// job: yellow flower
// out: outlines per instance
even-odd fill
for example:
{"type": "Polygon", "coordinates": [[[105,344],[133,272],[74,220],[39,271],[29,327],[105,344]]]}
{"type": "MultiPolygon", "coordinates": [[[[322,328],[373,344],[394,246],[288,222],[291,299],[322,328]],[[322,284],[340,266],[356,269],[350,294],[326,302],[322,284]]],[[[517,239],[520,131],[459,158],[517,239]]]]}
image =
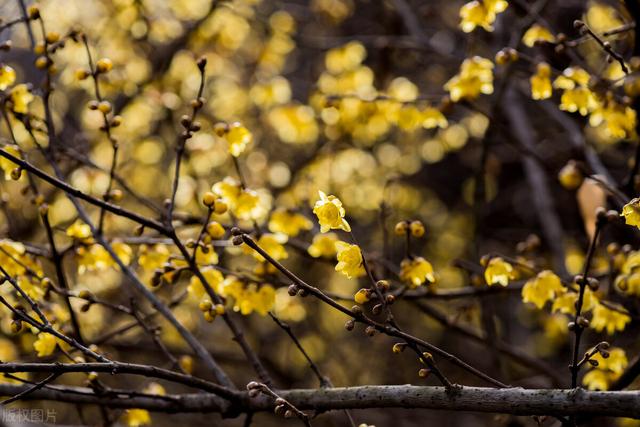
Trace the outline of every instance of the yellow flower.
{"type": "Polygon", "coordinates": [[[552,93],[552,86],[550,78],[551,74],[551,69],[548,64],[543,62],[537,65],[537,70],[536,74],[532,75],[530,79],[532,99],[536,100],[542,100],[551,97],[552,93]]]}
{"type": "Polygon", "coordinates": [[[358,67],[366,57],[366,49],[360,42],[352,41],[342,46],[330,49],[325,56],[325,65],[328,71],[333,74],[337,74],[352,70],[358,67]]]}
{"type": "Polygon", "coordinates": [[[240,183],[231,177],[226,177],[223,181],[216,183],[212,186],[212,191],[222,199],[230,208],[234,215],[243,220],[256,219],[262,215],[264,208],[261,203],[260,197],[256,191],[248,189],[243,189],[240,183]]]}
{"type": "Polygon", "coordinates": [[[227,131],[224,136],[229,145],[229,152],[232,156],[237,157],[243,152],[244,152],[248,144],[253,140],[253,136],[249,130],[238,122],[236,122],[229,125],[229,129],[227,131]]]}
{"type": "Polygon", "coordinates": [[[363,288],[363,289],[358,290],[354,296],[354,301],[358,304],[364,304],[370,300],[370,295],[368,291],[368,290],[363,288]]]}
{"type": "Polygon", "coordinates": [[[273,287],[267,284],[263,285],[258,289],[256,284],[245,285],[235,277],[228,277],[223,285],[224,295],[234,299],[234,311],[238,311],[243,315],[249,315],[254,311],[263,316],[267,315],[269,311],[273,309],[275,302],[276,293],[273,287]]]}
{"type": "Polygon", "coordinates": [[[15,82],[16,78],[16,74],[14,69],[8,65],[0,64],[0,90],[4,90],[15,82]]]}
{"type": "Polygon", "coordinates": [[[564,90],[561,98],[560,109],[565,111],[574,112],[578,112],[582,115],[585,116],[598,107],[598,103],[595,94],[588,88],[590,77],[589,73],[579,67],[569,67],[564,70],[562,75],[556,78],[553,84],[554,87],[564,90]]]}
{"type": "Polygon", "coordinates": [[[615,374],[622,374],[627,366],[628,362],[625,352],[622,348],[614,347],[608,349],[609,357],[605,358],[599,353],[598,353],[592,358],[598,361],[598,368],[602,370],[608,370],[615,374]]]}
{"type": "MultiPolygon", "coordinates": [[[[92,244],[88,246],[81,246],[76,249],[76,257],[78,265],[78,271],[81,275],[89,271],[101,271],[113,267],[117,267],[117,265],[107,250],[99,244],[92,244]]],[[[123,263],[127,264],[131,259],[132,251],[129,246],[122,243],[112,245],[114,250],[123,263]]]]}
{"type": "MultiPolygon", "coordinates": [[[[578,293],[572,291],[561,294],[556,294],[552,306],[552,312],[557,313],[562,313],[570,315],[575,315],[576,311],[576,307],[575,307],[578,297],[578,293]]],[[[593,292],[589,288],[585,288],[583,299],[582,309],[582,313],[592,310],[598,302],[597,298],[593,292]]]]}
{"type": "Polygon", "coordinates": [[[313,222],[303,215],[299,213],[293,212],[283,208],[277,208],[272,214],[268,226],[269,230],[275,233],[282,233],[294,238],[303,230],[309,230],[313,228],[313,222]]]}
{"type": "Polygon", "coordinates": [[[455,103],[461,99],[475,99],[481,94],[489,94],[493,93],[493,71],[494,65],[489,59],[476,56],[464,60],[461,66],[458,74],[453,77],[444,85],[444,89],[449,91],[451,100],[455,103]]]}
{"type": "Polygon", "coordinates": [[[575,162],[570,161],[559,171],[558,175],[558,179],[562,186],[568,190],[574,190],[580,187],[584,180],[584,176],[580,170],[577,166],[575,162]]]}
{"type": "Polygon", "coordinates": [[[629,138],[635,131],[636,119],[636,113],[634,109],[628,106],[624,106],[608,99],[605,103],[601,104],[593,110],[589,118],[589,124],[594,127],[602,125],[606,133],[610,136],[617,139],[622,139],[629,138]]]}
{"type": "Polygon", "coordinates": [[[214,184],[211,190],[227,204],[235,216],[242,220],[256,219],[260,218],[265,212],[265,207],[261,202],[260,195],[255,191],[247,188],[243,188],[238,181],[230,177],[226,177],[225,179],[214,184]]]}
{"type": "Polygon", "coordinates": [[[335,245],[337,250],[337,257],[338,263],[335,268],[335,270],[344,274],[349,278],[353,278],[361,276],[365,274],[365,271],[363,265],[363,257],[360,248],[356,245],[352,245],[338,240],[335,245]]]}
{"type": "Polygon", "coordinates": [[[338,242],[338,237],[334,232],[330,232],[325,234],[316,234],[313,238],[312,243],[307,250],[310,255],[316,258],[322,257],[326,258],[330,258],[336,255],[336,242],[338,242]]]}
{"type": "Polygon", "coordinates": [[[404,105],[398,113],[398,127],[403,130],[409,132],[413,131],[417,129],[422,126],[423,122],[423,118],[421,113],[418,108],[413,105],[404,105]]]}
{"type": "Polygon", "coordinates": [[[401,263],[400,279],[409,284],[410,288],[415,288],[421,285],[426,281],[431,283],[435,282],[434,271],[432,265],[428,261],[421,257],[417,257],[412,259],[404,259],[401,263]]]}
{"type": "Polygon", "coordinates": [[[267,108],[289,102],[291,99],[291,88],[287,79],[281,76],[277,76],[268,81],[257,83],[251,88],[250,93],[251,100],[258,106],[262,108],[267,108]]]}
{"type": "Polygon", "coordinates": [[[71,225],[66,229],[66,233],[69,237],[82,240],[88,238],[92,235],[90,226],[78,219],[71,225]]]}
{"type": "Polygon", "coordinates": [[[154,382],[149,383],[144,389],[145,393],[157,395],[162,396],[166,395],[166,391],[164,387],[158,383],[154,382]]]}
{"type": "Polygon", "coordinates": [[[489,32],[493,31],[493,25],[497,14],[502,12],[507,8],[508,4],[506,0],[474,0],[463,5],[459,12],[461,20],[460,26],[463,31],[469,33],[479,26],[489,32]]]}
{"type": "Polygon", "coordinates": [[[522,290],[522,294],[523,302],[527,303],[529,302],[534,304],[539,309],[543,308],[546,302],[552,299],[557,295],[562,294],[565,290],[559,277],[549,270],[544,270],[538,274],[535,278],[528,280],[522,290]]]}
{"type": "MultiPolygon", "coordinates": [[[[257,242],[260,247],[270,256],[277,261],[289,258],[288,257],[288,253],[285,247],[283,246],[288,240],[287,235],[278,233],[274,234],[270,233],[265,233],[260,236],[257,242]]],[[[246,253],[250,254],[257,260],[261,262],[266,261],[264,257],[252,249],[245,245],[243,249],[246,253]]]]}
{"type": "Polygon", "coordinates": [[[422,127],[426,129],[430,129],[438,127],[443,129],[448,126],[448,122],[446,118],[442,112],[438,109],[433,107],[428,107],[421,112],[422,118],[422,127]]]}
{"type": "Polygon", "coordinates": [[[276,132],[280,140],[286,143],[293,144],[306,144],[315,142],[318,137],[320,130],[316,121],[315,114],[311,107],[304,105],[288,105],[277,107],[271,110],[268,115],[269,124],[276,132]]]}
{"type": "Polygon", "coordinates": [[[613,310],[601,304],[597,304],[593,311],[593,315],[590,326],[597,331],[600,332],[606,329],[607,333],[610,335],[617,331],[622,331],[631,320],[630,316],[619,311],[613,310]]]}
{"type": "Polygon", "coordinates": [[[624,206],[622,211],[621,216],[624,216],[626,224],[640,228],[640,198],[634,198],[628,203],[624,206]]]}
{"type": "Polygon", "coordinates": [[[31,257],[26,251],[25,246],[21,243],[6,239],[1,239],[0,242],[0,264],[10,276],[20,276],[25,274],[28,269],[40,275],[42,274],[42,269],[37,259],[31,257]]]}
{"type": "Polygon", "coordinates": [[[56,337],[48,333],[42,332],[38,334],[37,339],[33,345],[35,351],[36,349],[38,357],[45,357],[51,355],[55,350],[57,343],[56,337]]]}
{"type": "Polygon", "coordinates": [[[628,364],[628,359],[623,349],[614,347],[607,350],[608,354],[607,358],[603,357],[599,352],[592,357],[598,364],[589,371],[583,378],[583,384],[590,390],[607,390],[611,384],[621,376],[628,364]]]}
{"type": "Polygon", "coordinates": [[[624,262],[617,268],[620,268],[620,273],[615,280],[615,287],[626,294],[640,296],[640,251],[633,251],[623,258],[624,262]]]}
{"type": "MultiPolygon", "coordinates": [[[[204,277],[215,293],[222,294],[224,278],[220,271],[212,267],[202,267],[201,271],[204,277]]],[[[187,288],[189,295],[193,296],[197,300],[201,300],[207,295],[204,287],[199,278],[194,275],[191,277],[189,285],[187,288]]]]}
{"type": "Polygon", "coordinates": [[[582,383],[586,386],[588,390],[607,390],[609,386],[617,377],[613,374],[609,372],[597,369],[593,369],[586,373],[583,378],[582,383]]]}
{"type": "Polygon", "coordinates": [[[514,274],[513,267],[508,263],[499,257],[494,257],[489,262],[484,273],[485,282],[490,286],[497,284],[499,284],[504,287],[508,285],[510,279],[515,278],[514,274]]]}
{"type": "Polygon", "coordinates": [[[150,415],[148,411],[143,409],[127,409],[125,415],[126,423],[128,427],[139,427],[145,425],[151,425],[151,419],[150,415]]]}
{"type": "Polygon", "coordinates": [[[276,293],[274,288],[269,285],[262,285],[258,291],[253,295],[253,307],[256,312],[262,316],[266,316],[268,312],[272,310],[275,304],[276,293]]]}
{"type": "Polygon", "coordinates": [[[538,24],[533,24],[525,33],[522,38],[523,43],[527,46],[532,47],[538,42],[555,42],[556,40],[555,36],[546,28],[538,24]]]}
{"type": "MultiPolygon", "coordinates": [[[[18,165],[9,160],[4,157],[0,157],[0,168],[4,171],[5,175],[5,179],[8,181],[12,179],[12,172],[18,165]]],[[[2,147],[3,150],[8,153],[17,158],[21,158],[20,152],[16,146],[11,145],[7,145],[2,147]]]]}
{"type": "Polygon", "coordinates": [[[133,252],[130,246],[120,241],[114,241],[111,246],[113,250],[117,256],[125,265],[129,265],[131,263],[132,257],[133,252]]]}
{"type": "Polygon", "coordinates": [[[13,111],[17,113],[26,114],[28,111],[28,105],[33,101],[34,97],[26,84],[20,84],[13,87],[10,93],[10,99],[13,104],[13,111]]]}
{"type": "Polygon", "coordinates": [[[144,245],[140,245],[140,252],[138,260],[138,264],[145,270],[150,271],[160,268],[169,260],[170,252],[167,246],[162,244],[157,244],[152,246],[144,245]]]}
{"type": "Polygon", "coordinates": [[[350,233],[351,228],[347,221],[344,219],[345,211],[340,200],[336,197],[332,195],[327,196],[324,192],[319,191],[320,200],[316,201],[312,212],[317,216],[321,227],[321,232],[324,233],[332,229],[341,229],[350,233]]]}

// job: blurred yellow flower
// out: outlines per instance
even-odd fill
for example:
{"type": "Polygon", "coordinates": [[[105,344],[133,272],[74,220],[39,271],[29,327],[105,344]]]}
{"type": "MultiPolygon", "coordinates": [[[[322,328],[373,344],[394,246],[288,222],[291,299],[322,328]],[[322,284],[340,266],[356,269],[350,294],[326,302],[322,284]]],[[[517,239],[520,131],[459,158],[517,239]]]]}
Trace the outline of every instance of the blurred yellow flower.
{"type": "Polygon", "coordinates": [[[16,73],[13,68],[9,66],[4,64],[0,64],[0,90],[5,90],[15,82],[16,78],[16,73]]]}
{"type": "MultiPolygon", "coordinates": [[[[12,172],[18,165],[9,160],[4,157],[0,157],[0,168],[4,171],[5,179],[8,181],[12,179],[12,172]]],[[[1,148],[6,152],[17,158],[22,158],[21,154],[17,147],[12,145],[6,145],[1,148]]]]}
{"type": "Polygon", "coordinates": [[[366,56],[366,49],[360,42],[352,41],[343,46],[331,49],[328,51],[325,57],[325,65],[328,71],[334,74],[337,74],[354,69],[362,63],[366,56]]]}
{"type": "Polygon", "coordinates": [[[216,183],[212,187],[212,191],[222,199],[229,207],[234,215],[243,220],[255,219],[262,214],[263,208],[260,203],[260,198],[257,192],[253,190],[242,188],[241,183],[230,177],[226,177],[224,180],[216,183]]]}
{"type": "Polygon", "coordinates": [[[537,70],[536,74],[532,75],[530,79],[531,90],[532,98],[535,100],[539,100],[548,99],[552,94],[552,86],[550,78],[551,74],[551,69],[549,64],[542,62],[537,65],[537,70]]]}
{"type": "Polygon", "coordinates": [[[601,304],[597,304],[593,311],[593,315],[590,326],[597,331],[601,332],[606,329],[607,334],[611,335],[617,331],[622,331],[631,320],[630,316],[620,311],[624,311],[624,310],[619,311],[611,309],[601,304]]]}
{"type": "Polygon", "coordinates": [[[295,238],[302,230],[309,230],[313,228],[313,222],[305,216],[299,213],[290,211],[290,210],[283,208],[277,208],[271,215],[268,225],[269,230],[275,233],[282,233],[295,238]]]}
{"type": "Polygon", "coordinates": [[[316,258],[322,257],[326,258],[330,258],[336,255],[336,243],[339,240],[337,234],[331,232],[324,234],[316,234],[313,238],[312,243],[307,250],[310,255],[316,258]]]}
{"type": "Polygon", "coordinates": [[[57,343],[56,337],[48,333],[42,332],[38,334],[37,339],[33,344],[34,350],[36,350],[38,357],[45,357],[51,355],[55,350],[57,343]]]}
{"type": "Polygon", "coordinates": [[[603,357],[600,352],[596,353],[591,359],[597,362],[597,366],[593,367],[583,378],[583,384],[590,390],[607,390],[612,383],[623,373],[628,364],[628,360],[624,350],[620,348],[615,347],[607,349],[608,357],[603,357]]]}
{"type": "MultiPolygon", "coordinates": [[[[223,288],[223,283],[225,279],[220,271],[212,267],[204,267],[200,269],[205,279],[214,292],[220,294],[224,295],[223,288]]],[[[187,288],[189,295],[190,295],[197,300],[203,299],[207,294],[203,284],[199,278],[194,275],[191,278],[187,288]]]]}
{"type": "Polygon", "coordinates": [[[553,87],[560,89],[564,91],[561,97],[560,109],[565,111],[574,112],[578,112],[582,115],[585,116],[598,107],[598,103],[595,95],[588,86],[590,79],[590,74],[580,67],[569,67],[564,70],[562,75],[558,77],[554,80],[553,87]]]}
{"type": "MultiPolygon", "coordinates": [[[[287,235],[280,233],[264,233],[257,240],[258,245],[270,256],[275,260],[278,261],[288,258],[288,253],[284,245],[288,240],[287,235]]],[[[246,253],[251,254],[257,261],[264,262],[266,261],[264,257],[252,249],[245,245],[243,245],[243,249],[246,253]]]]}
{"type": "Polygon", "coordinates": [[[291,100],[291,90],[290,85],[287,79],[281,76],[277,76],[268,81],[257,83],[251,88],[250,93],[251,100],[258,106],[262,108],[269,108],[275,105],[279,105],[287,103],[291,100]]]}
{"type": "Polygon", "coordinates": [[[426,129],[439,128],[446,128],[448,125],[448,121],[444,115],[439,109],[432,107],[428,107],[421,112],[422,118],[422,127],[426,129]]]}
{"type": "Polygon", "coordinates": [[[15,86],[11,90],[10,95],[10,99],[13,105],[13,111],[17,113],[26,114],[28,111],[28,105],[33,101],[34,97],[26,84],[20,84],[15,86]]]}
{"type": "Polygon", "coordinates": [[[319,134],[319,129],[313,109],[310,106],[293,104],[289,105],[276,107],[269,112],[268,119],[271,126],[276,132],[280,140],[286,143],[295,144],[305,144],[315,142],[319,134]]]}
{"type": "Polygon", "coordinates": [[[163,244],[158,244],[154,245],[140,245],[139,251],[138,264],[144,269],[148,271],[152,271],[160,268],[169,260],[170,252],[167,246],[163,244]]]}
{"type": "Polygon", "coordinates": [[[433,267],[427,260],[422,257],[416,257],[412,259],[404,259],[401,263],[400,279],[405,282],[408,283],[410,288],[415,288],[421,285],[427,281],[431,283],[435,282],[435,277],[433,267]]]}
{"type": "MultiPolygon", "coordinates": [[[[575,315],[576,311],[576,304],[578,297],[578,293],[572,291],[558,294],[557,293],[553,301],[551,310],[555,313],[561,313],[571,315],[575,315]]],[[[585,288],[583,299],[582,312],[584,313],[593,309],[598,302],[598,300],[594,293],[589,288],[585,288]]]]}
{"type": "Polygon", "coordinates": [[[465,59],[461,65],[459,73],[453,77],[444,85],[444,89],[449,92],[452,101],[456,102],[462,99],[475,99],[481,94],[489,94],[493,93],[493,63],[488,59],[477,56],[465,59]]]}
{"type": "Polygon", "coordinates": [[[349,278],[354,278],[359,277],[365,274],[365,271],[363,265],[363,257],[360,248],[356,245],[349,244],[345,242],[339,241],[335,244],[337,251],[337,257],[338,263],[335,267],[335,270],[344,274],[349,278]]]}
{"type": "Polygon", "coordinates": [[[631,200],[631,201],[624,205],[621,215],[624,216],[626,224],[640,228],[640,198],[635,198],[631,200]]]}
{"type": "Polygon", "coordinates": [[[66,235],[73,238],[78,239],[87,239],[92,235],[90,226],[79,219],[78,218],[75,222],[66,229],[66,235]]]}
{"type": "Polygon", "coordinates": [[[319,191],[320,200],[316,201],[312,212],[317,216],[321,227],[321,232],[324,233],[332,229],[341,229],[350,233],[351,228],[348,222],[344,219],[345,211],[340,200],[336,197],[332,195],[327,196],[324,192],[319,191]]]}
{"type": "Polygon", "coordinates": [[[565,289],[562,285],[560,278],[551,271],[547,270],[544,270],[535,277],[526,282],[522,290],[522,294],[523,302],[528,303],[532,303],[539,309],[543,308],[546,302],[563,293],[565,289]]]}
{"type": "Polygon", "coordinates": [[[504,0],[473,0],[462,6],[459,12],[461,20],[460,26],[463,31],[469,33],[479,26],[485,30],[490,32],[493,31],[493,24],[495,21],[497,14],[503,12],[508,6],[508,2],[504,0]]]}
{"type": "Polygon", "coordinates": [[[613,138],[620,139],[630,138],[634,134],[637,119],[635,110],[628,106],[620,104],[612,100],[607,100],[595,107],[589,118],[589,124],[594,127],[602,125],[606,133],[613,138]]]}
{"type": "Polygon", "coordinates": [[[490,286],[498,284],[504,287],[508,285],[510,279],[514,279],[514,271],[512,265],[505,261],[500,257],[491,258],[484,272],[484,276],[486,283],[490,286]]]}
{"type": "Polygon", "coordinates": [[[244,152],[247,146],[254,139],[251,133],[248,129],[238,122],[235,122],[229,125],[229,128],[224,135],[224,137],[229,146],[229,152],[232,156],[237,157],[244,152]]]}
{"type": "Polygon", "coordinates": [[[555,42],[556,40],[555,36],[545,27],[538,24],[533,24],[525,33],[522,38],[522,42],[528,47],[532,47],[538,42],[555,42]]]}
{"type": "Polygon", "coordinates": [[[263,316],[267,315],[270,310],[272,310],[275,304],[276,293],[273,287],[265,283],[258,289],[256,284],[252,284],[246,285],[234,277],[228,277],[225,281],[223,289],[223,295],[234,298],[234,303],[233,310],[239,312],[243,315],[249,315],[254,311],[263,316]]]}
{"type": "Polygon", "coordinates": [[[143,409],[129,409],[125,411],[125,417],[126,423],[128,427],[139,427],[145,425],[151,425],[151,419],[150,415],[148,411],[143,409]]]}

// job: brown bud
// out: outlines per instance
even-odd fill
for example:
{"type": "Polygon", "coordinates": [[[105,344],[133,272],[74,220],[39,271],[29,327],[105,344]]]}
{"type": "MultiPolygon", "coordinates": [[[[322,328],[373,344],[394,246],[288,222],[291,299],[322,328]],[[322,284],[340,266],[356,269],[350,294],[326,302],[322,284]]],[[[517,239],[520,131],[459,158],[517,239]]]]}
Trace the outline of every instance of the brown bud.
{"type": "Polygon", "coordinates": [[[376,284],[377,286],[383,293],[388,291],[390,288],[390,284],[388,280],[379,280],[376,284]]]}
{"type": "Polygon", "coordinates": [[[204,71],[205,68],[207,64],[207,60],[206,57],[203,56],[198,59],[197,64],[198,67],[201,72],[204,71]]]}
{"type": "Polygon", "coordinates": [[[345,321],[345,326],[344,326],[347,331],[351,331],[354,329],[355,325],[355,321],[352,319],[345,321]]]}
{"type": "Polygon", "coordinates": [[[590,323],[589,320],[582,316],[579,316],[577,319],[577,324],[582,328],[586,328],[588,327],[590,323]]]}

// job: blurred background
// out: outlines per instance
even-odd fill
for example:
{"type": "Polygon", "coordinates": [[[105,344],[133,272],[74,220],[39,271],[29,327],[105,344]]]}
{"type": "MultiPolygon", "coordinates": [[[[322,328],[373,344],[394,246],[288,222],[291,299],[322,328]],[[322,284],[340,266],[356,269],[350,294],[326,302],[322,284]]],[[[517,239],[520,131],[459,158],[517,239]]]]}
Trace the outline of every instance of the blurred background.
{"type": "MultiPolygon", "coordinates": [[[[568,387],[571,338],[567,330],[568,316],[522,303],[521,291],[527,269],[508,287],[497,290],[482,283],[481,256],[491,253],[513,258],[568,279],[581,271],[594,223],[593,209],[607,204],[607,192],[590,180],[575,190],[564,189],[556,176],[569,160],[583,162],[614,186],[625,184],[635,154],[635,132],[615,136],[586,116],[559,110],[560,92],[543,101],[532,101],[529,80],[539,62],[548,62],[554,70],[581,65],[596,79],[609,79],[613,92],[621,70],[591,38],[560,49],[557,42],[526,46],[521,37],[534,22],[546,26],[557,40],[578,40],[581,35],[572,22],[580,18],[599,34],[632,22],[621,1],[513,1],[495,20],[493,31],[460,29],[461,1],[380,0],[234,1],[176,0],[38,0],[47,31],[65,35],[74,29],[86,33],[93,58],[110,58],[114,68],[99,81],[102,94],[123,121],[113,132],[119,142],[118,188],[124,193],[121,205],[155,219],[171,190],[180,117],[187,112],[201,82],[195,60],[206,57],[205,105],[198,118],[203,128],[188,141],[176,201],[182,238],[196,238],[203,215],[202,194],[226,177],[241,178],[259,195],[261,210],[253,220],[272,231],[273,209],[292,210],[312,219],[313,228],[289,237],[285,265],[304,279],[351,306],[354,292],[366,284],[366,278],[349,279],[335,271],[335,259],[315,259],[306,252],[319,228],[311,211],[319,190],[341,198],[356,237],[382,279],[396,271],[406,254],[405,239],[393,233],[395,223],[405,220],[422,220],[427,233],[411,242],[411,253],[431,261],[437,282],[409,292],[392,307],[400,325],[409,332],[449,351],[501,381],[526,387],[568,387]],[[506,46],[520,51],[520,59],[506,66],[494,65],[491,93],[452,104],[445,86],[466,58],[480,56],[492,60],[506,46]],[[240,157],[229,156],[227,141],[213,131],[217,122],[242,123],[254,136],[240,157]]],[[[286,282],[273,273],[256,272],[256,260],[222,244],[219,266],[230,271],[257,275],[276,289],[274,314],[290,325],[306,351],[335,386],[378,384],[438,384],[437,378],[419,378],[415,354],[391,352],[394,341],[384,336],[367,337],[358,325],[351,333],[344,328],[346,317],[311,298],[289,297],[286,282]]],[[[69,184],[100,199],[108,186],[113,146],[101,130],[102,116],[86,107],[95,96],[91,79],[79,80],[77,71],[88,68],[83,44],[69,42],[55,53],[53,117],[63,148],[58,160],[69,184]]],[[[236,317],[280,389],[319,387],[318,381],[289,337],[268,317],[255,313],[236,317]]],[[[352,412],[357,425],[535,426],[534,418],[420,410],[383,409],[352,412]]],[[[239,385],[255,378],[222,322],[206,323],[192,294],[172,310],[181,322],[197,334],[239,385]]],[[[35,249],[46,244],[46,235],[30,198],[22,195],[24,184],[2,181],[2,236],[35,249]]],[[[127,302],[122,273],[107,262],[88,261],[75,253],[65,259],[72,290],[85,289],[113,304],[127,302]]],[[[160,239],[135,241],[132,222],[109,215],[105,224],[106,236],[130,246],[132,263],[149,287],[153,272],[177,251],[160,239]]],[[[36,96],[43,87],[27,27],[17,24],[0,33],[2,40],[12,40],[12,50],[0,53],[0,61],[15,68],[18,82],[31,83],[36,96]]],[[[163,364],[147,335],[136,328],[101,341],[100,348],[117,360],[151,364],[163,364]]],[[[615,292],[612,280],[603,291],[628,311],[631,320],[623,331],[587,330],[585,347],[604,340],[626,350],[629,360],[639,350],[636,336],[638,305],[634,298],[615,292]]],[[[594,262],[594,275],[616,277],[606,243],[638,244],[638,233],[618,222],[605,231],[594,262]]],[[[97,303],[79,315],[89,340],[98,340],[130,319],[97,303]]],[[[78,217],[64,193],[46,188],[51,221],[63,248],[74,243],[64,232],[78,217]]],[[[2,321],[1,360],[47,360],[33,355],[34,334],[12,334],[8,315],[2,321]]],[[[99,424],[97,408],[36,401],[21,406],[55,408],[58,424],[99,424]]],[[[242,425],[243,419],[223,420],[212,414],[152,414],[153,425],[242,425]]],[[[158,318],[163,340],[176,355],[189,357],[189,348],[158,318]]],[[[480,380],[435,358],[452,383],[483,385],[480,380]]],[[[166,301],[185,291],[191,280],[183,277],[153,290],[166,301]]],[[[633,31],[624,31],[609,39],[619,54],[629,59],[633,48],[633,31]]],[[[12,117],[14,137],[25,152],[36,148],[27,130],[12,117]]],[[[22,15],[19,1],[3,0],[0,15],[5,22],[22,15]]],[[[343,412],[320,415],[314,426],[349,425],[343,412]]],[[[103,382],[122,388],[148,386],[148,380],[104,377],[103,382]]],[[[253,425],[267,426],[297,423],[258,413],[253,425]]],[[[65,383],[82,385],[86,375],[65,375],[65,383]]],[[[29,111],[43,117],[42,103],[36,98],[29,111]]],[[[185,392],[179,386],[164,384],[167,392],[185,392]]],[[[194,360],[193,374],[207,376],[194,360]]],[[[234,219],[222,215],[218,220],[228,226],[234,219]]],[[[596,420],[597,425],[615,425],[613,420],[596,420]]],[[[8,139],[8,127],[3,123],[2,136],[8,139]]],[[[53,266],[41,262],[46,275],[53,266]]]]}

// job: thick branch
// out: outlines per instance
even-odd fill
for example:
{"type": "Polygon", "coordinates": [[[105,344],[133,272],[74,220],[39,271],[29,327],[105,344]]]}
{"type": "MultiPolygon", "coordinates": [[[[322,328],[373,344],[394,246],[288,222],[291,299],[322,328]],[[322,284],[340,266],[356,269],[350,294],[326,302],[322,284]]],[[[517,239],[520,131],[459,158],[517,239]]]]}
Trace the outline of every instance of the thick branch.
{"type": "MultiPolygon", "coordinates": [[[[600,392],[583,390],[537,389],[508,388],[503,389],[472,387],[464,387],[454,394],[448,392],[442,387],[422,387],[407,385],[370,386],[342,388],[307,389],[279,391],[283,398],[300,409],[327,410],[384,408],[413,408],[511,414],[516,415],[544,415],[563,416],[579,414],[583,415],[640,418],[640,391],[600,392]]],[[[116,394],[95,396],[89,388],[53,387],[37,390],[24,397],[30,400],[52,400],[75,403],[93,404],[99,402],[107,406],[117,408],[139,408],[162,412],[218,412],[222,410],[215,396],[207,394],[187,394],[152,397],[148,396],[131,396],[121,397],[116,394]]],[[[243,406],[234,408],[240,412],[272,410],[273,403],[270,399],[258,398],[250,400],[245,397],[243,406]]],[[[0,384],[0,394],[18,394],[31,386],[0,384]]]]}

